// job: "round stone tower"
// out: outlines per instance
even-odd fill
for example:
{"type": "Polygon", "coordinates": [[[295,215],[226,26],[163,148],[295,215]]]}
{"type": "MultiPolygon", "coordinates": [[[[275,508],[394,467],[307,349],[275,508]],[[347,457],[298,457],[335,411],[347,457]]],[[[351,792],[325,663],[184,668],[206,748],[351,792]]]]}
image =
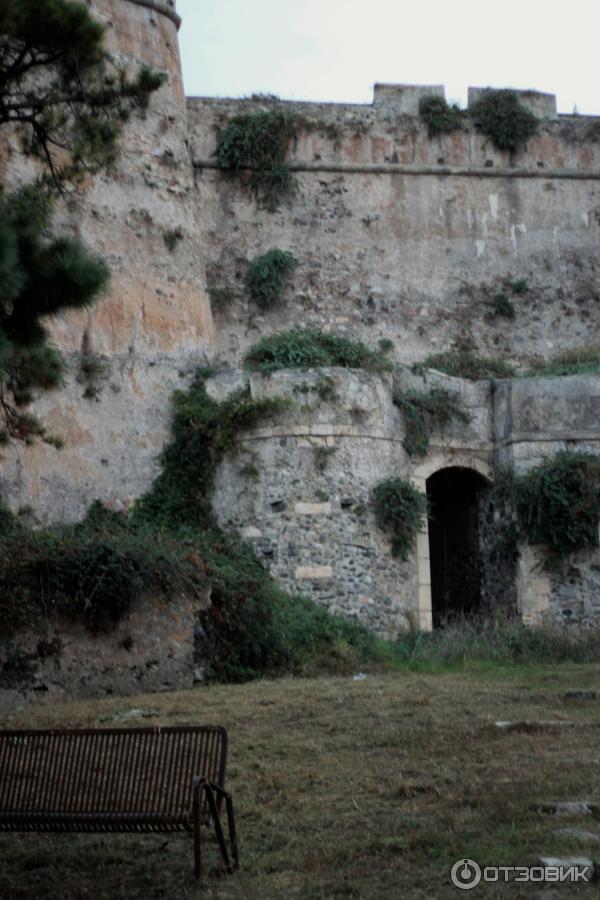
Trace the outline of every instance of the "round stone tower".
{"type": "Polygon", "coordinates": [[[106,26],[105,45],[118,65],[125,65],[132,74],[143,64],[168,75],[168,81],[152,95],[147,112],[132,116],[122,133],[119,157],[112,168],[94,178],[79,195],[69,199],[55,218],[55,228],[78,236],[108,263],[112,274],[109,292],[88,312],[67,314],[52,324],[53,338],[70,364],[66,387],[41,397],[33,409],[51,432],[61,436],[65,446],[60,451],[43,444],[8,447],[0,471],[2,493],[11,506],[32,505],[40,520],[77,520],[95,497],[118,506],[143,493],[157,473],[159,452],[168,436],[171,394],[187,384],[197,365],[207,360],[213,338],[212,320],[206,290],[204,264],[187,133],[186,101],[183,89],[177,33],[180,21],[173,0],[92,0],[91,11],[106,26]]]}

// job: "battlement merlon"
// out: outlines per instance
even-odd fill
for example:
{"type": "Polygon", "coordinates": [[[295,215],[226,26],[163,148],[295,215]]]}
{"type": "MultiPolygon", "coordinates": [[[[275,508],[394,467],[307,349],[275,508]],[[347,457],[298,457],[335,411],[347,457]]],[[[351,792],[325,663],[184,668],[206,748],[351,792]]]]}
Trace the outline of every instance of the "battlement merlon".
{"type": "Polygon", "coordinates": [[[162,14],[171,19],[179,30],[182,21],[176,10],[176,5],[175,0],[125,0],[125,2],[130,2],[140,6],[143,6],[162,14]]]}
{"type": "MultiPolygon", "coordinates": [[[[374,87],[373,107],[383,107],[398,114],[411,115],[417,115],[419,111],[419,103],[424,97],[433,96],[445,98],[445,89],[443,85],[421,85],[376,83],[374,87]]],[[[557,114],[556,95],[545,93],[529,89],[513,89],[517,95],[522,104],[539,118],[555,118],[557,114]]],[[[481,87],[468,87],[468,109],[472,106],[487,88],[481,87]]]]}

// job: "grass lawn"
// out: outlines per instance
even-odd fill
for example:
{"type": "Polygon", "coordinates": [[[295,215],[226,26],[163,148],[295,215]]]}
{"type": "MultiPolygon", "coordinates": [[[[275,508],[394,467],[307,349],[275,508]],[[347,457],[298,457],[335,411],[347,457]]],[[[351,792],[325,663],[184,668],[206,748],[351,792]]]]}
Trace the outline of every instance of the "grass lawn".
{"type": "Polygon", "coordinates": [[[219,874],[217,847],[211,842],[206,850],[207,873],[199,887],[193,879],[191,838],[184,836],[82,836],[0,835],[0,896],[4,898],[231,898],[265,900],[284,898],[361,898],[536,897],[597,896],[597,885],[564,886],[487,885],[465,893],[452,887],[448,875],[454,861],[469,856],[483,865],[534,865],[539,856],[600,855],[600,843],[558,833],[570,826],[600,833],[600,823],[592,816],[580,821],[539,813],[535,803],[554,800],[600,800],[600,699],[565,699],[567,690],[600,691],[600,665],[564,664],[551,667],[470,665],[467,671],[374,673],[358,683],[349,677],[263,681],[235,686],[214,686],[185,692],[33,706],[1,719],[2,728],[125,724],[122,715],[134,709],[144,713],[126,724],[222,723],[230,732],[229,786],[236,801],[242,868],[232,876],[219,874]],[[500,731],[494,721],[566,720],[574,726],[500,731]]]}

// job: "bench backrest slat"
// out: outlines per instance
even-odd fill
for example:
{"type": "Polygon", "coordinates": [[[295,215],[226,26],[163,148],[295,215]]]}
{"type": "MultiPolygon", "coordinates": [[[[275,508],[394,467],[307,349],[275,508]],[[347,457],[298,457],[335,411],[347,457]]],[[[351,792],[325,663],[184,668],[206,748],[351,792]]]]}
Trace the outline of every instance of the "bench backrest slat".
{"type": "Polygon", "coordinates": [[[226,731],[218,726],[175,726],[167,728],[24,731],[0,732],[0,811],[22,810],[80,812],[151,812],[175,814],[190,810],[192,778],[200,775],[223,787],[227,748],[226,731]]]}

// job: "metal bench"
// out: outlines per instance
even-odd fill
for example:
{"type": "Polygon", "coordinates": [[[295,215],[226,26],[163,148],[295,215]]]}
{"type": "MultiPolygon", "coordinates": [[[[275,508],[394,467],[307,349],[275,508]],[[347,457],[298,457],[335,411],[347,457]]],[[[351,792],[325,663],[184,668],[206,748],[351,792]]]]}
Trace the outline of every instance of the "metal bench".
{"type": "Polygon", "coordinates": [[[228,873],[239,863],[232,798],[224,789],[228,740],[226,729],[216,726],[174,726],[119,729],[33,730],[0,731],[0,831],[23,832],[191,832],[193,836],[195,875],[200,878],[202,854],[201,826],[213,826],[221,854],[228,873]],[[225,804],[231,857],[226,842],[220,816],[223,800],[225,804]]]}

